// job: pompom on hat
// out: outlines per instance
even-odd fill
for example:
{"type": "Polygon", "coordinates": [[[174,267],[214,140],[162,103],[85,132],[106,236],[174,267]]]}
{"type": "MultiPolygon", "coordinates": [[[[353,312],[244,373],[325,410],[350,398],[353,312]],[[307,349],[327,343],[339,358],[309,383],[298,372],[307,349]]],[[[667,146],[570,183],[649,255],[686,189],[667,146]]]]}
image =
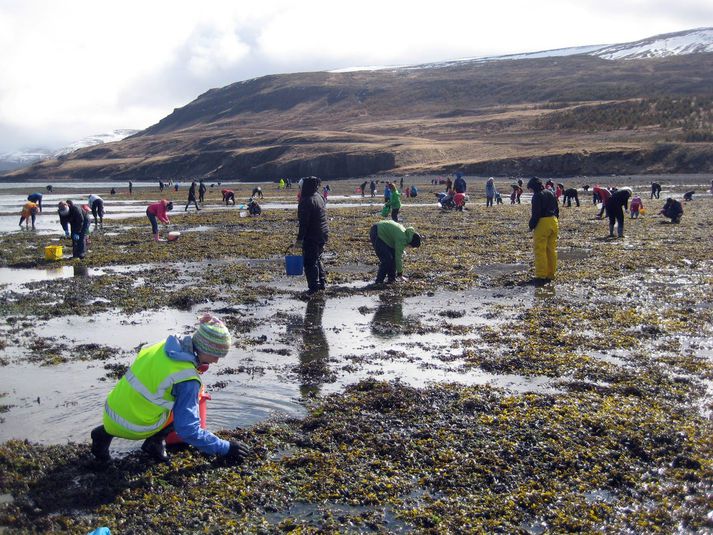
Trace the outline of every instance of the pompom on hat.
{"type": "Polygon", "coordinates": [[[227,355],[231,347],[231,336],[229,330],[221,320],[209,314],[206,314],[200,318],[198,327],[192,338],[194,350],[199,353],[213,357],[221,358],[227,355]]]}

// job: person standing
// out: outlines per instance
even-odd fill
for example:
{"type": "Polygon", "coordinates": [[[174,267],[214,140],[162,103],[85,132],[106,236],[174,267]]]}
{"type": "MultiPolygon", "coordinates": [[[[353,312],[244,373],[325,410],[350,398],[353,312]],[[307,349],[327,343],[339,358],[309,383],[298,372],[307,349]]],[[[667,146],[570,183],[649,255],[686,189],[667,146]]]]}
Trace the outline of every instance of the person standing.
{"type": "Polygon", "coordinates": [[[370,191],[372,199],[374,197],[375,197],[377,187],[376,184],[375,180],[372,179],[370,182],[370,191]]]}
{"type": "Polygon", "coordinates": [[[42,202],[43,196],[40,192],[36,192],[31,194],[27,197],[27,200],[36,204],[37,204],[40,214],[42,211],[42,202]]]}
{"type": "Polygon", "coordinates": [[[66,237],[69,237],[71,232],[73,258],[84,258],[85,254],[84,247],[85,243],[83,231],[84,225],[84,216],[81,210],[72,201],[68,200],[65,202],[59,202],[58,207],[58,211],[60,222],[66,237]]]}
{"type": "Polygon", "coordinates": [[[199,195],[199,201],[202,205],[203,204],[205,200],[205,194],[207,190],[207,189],[202,178],[199,183],[199,189],[198,187],[199,195]]]}
{"type": "Polygon", "coordinates": [[[170,223],[167,213],[173,209],[173,203],[164,199],[162,200],[151,204],[147,207],[146,214],[151,224],[152,228],[153,239],[157,242],[160,240],[158,224],[158,220],[167,225],[170,223]]]}
{"type": "Polygon", "coordinates": [[[240,463],[251,451],[245,443],[233,440],[227,441],[202,428],[199,413],[199,395],[203,385],[200,374],[229,353],[232,341],[229,330],[221,320],[207,313],[201,319],[193,335],[184,337],[170,336],[165,340],[143,348],[129,369],[109,394],[104,405],[102,424],[91,431],[92,446],[91,451],[98,461],[107,462],[111,460],[109,449],[114,436],[132,440],[144,440],[141,449],[157,462],[165,462],[169,460],[165,447],[165,438],[174,429],[182,440],[206,454],[219,456],[240,463]]]}
{"type": "Polygon", "coordinates": [[[661,186],[659,183],[655,182],[651,182],[651,195],[650,199],[654,198],[658,199],[660,198],[661,186]]]}
{"type": "Polygon", "coordinates": [[[305,275],[308,283],[307,295],[312,295],[319,291],[325,289],[326,281],[326,274],[321,259],[326,244],[328,240],[328,227],[325,201],[319,192],[320,180],[316,177],[312,176],[303,179],[301,198],[298,207],[299,229],[295,245],[302,248],[305,275]]]}
{"type": "Polygon", "coordinates": [[[632,190],[626,187],[616,190],[611,196],[607,202],[606,206],[606,210],[609,221],[609,237],[614,237],[614,223],[617,222],[617,234],[619,238],[623,238],[624,220],[624,210],[628,210],[628,201],[632,194],[632,190]]]}
{"type": "Polygon", "coordinates": [[[128,186],[129,191],[129,195],[132,195],[133,193],[133,185],[132,181],[129,181],[128,186]]]}
{"type": "Polygon", "coordinates": [[[188,197],[186,205],[184,211],[187,211],[189,206],[192,201],[197,211],[201,211],[197,203],[196,194],[196,182],[192,181],[188,191],[188,197]]]}
{"type": "Polygon", "coordinates": [[[457,173],[457,175],[453,185],[454,188],[456,193],[461,193],[465,194],[467,190],[467,185],[465,180],[460,173],[457,173]]]}
{"type": "Polygon", "coordinates": [[[361,196],[364,197],[367,184],[367,181],[364,181],[360,186],[361,196]]]}
{"type": "Polygon", "coordinates": [[[30,220],[32,224],[32,229],[35,230],[35,226],[36,216],[39,211],[39,208],[37,204],[33,202],[28,200],[24,205],[21,212],[21,218],[20,216],[19,226],[22,227],[24,221],[26,229],[30,228],[29,227],[30,220]]]}
{"type": "Polygon", "coordinates": [[[91,208],[95,226],[98,224],[102,229],[103,227],[104,203],[103,199],[97,195],[91,194],[88,198],[88,203],[91,208]]]}
{"type": "Polygon", "coordinates": [[[390,199],[389,203],[391,208],[391,217],[394,222],[398,222],[398,216],[401,206],[401,194],[394,183],[389,183],[388,186],[391,191],[390,199]]]}
{"type": "Polygon", "coordinates": [[[533,234],[533,245],[535,265],[535,283],[542,283],[553,280],[555,276],[557,264],[557,243],[559,227],[558,222],[559,211],[558,202],[552,190],[545,189],[540,179],[532,177],[526,187],[533,192],[531,211],[531,217],[529,221],[529,227],[533,234]]]}
{"type": "Polygon", "coordinates": [[[403,253],[406,246],[421,247],[421,236],[411,227],[406,228],[394,221],[384,220],[373,225],[370,230],[370,240],[380,262],[375,284],[383,284],[386,278],[391,284],[398,277],[403,277],[403,253]]]}
{"type": "Polygon", "coordinates": [[[496,192],[494,184],[494,177],[489,177],[486,183],[486,207],[492,207],[496,192]]]}

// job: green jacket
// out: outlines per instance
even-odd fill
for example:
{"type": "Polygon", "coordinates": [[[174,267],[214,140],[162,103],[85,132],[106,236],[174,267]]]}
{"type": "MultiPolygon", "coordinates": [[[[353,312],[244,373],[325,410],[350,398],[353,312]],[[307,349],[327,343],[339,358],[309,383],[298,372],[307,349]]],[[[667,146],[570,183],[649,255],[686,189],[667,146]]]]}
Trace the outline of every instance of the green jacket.
{"type": "Polygon", "coordinates": [[[392,209],[400,209],[401,207],[401,194],[397,189],[393,190],[392,189],[390,200],[389,202],[392,209]]]}
{"type": "Polygon", "coordinates": [[[392,220],[384,220],[377,223],[377,236],[380,239],[395,251],[395,265],[397,273],[401,273],[403,269],[402,257],[405,247],[410,243],[413,238],[415,231],[413,227],[406,228],[392,220]]]}

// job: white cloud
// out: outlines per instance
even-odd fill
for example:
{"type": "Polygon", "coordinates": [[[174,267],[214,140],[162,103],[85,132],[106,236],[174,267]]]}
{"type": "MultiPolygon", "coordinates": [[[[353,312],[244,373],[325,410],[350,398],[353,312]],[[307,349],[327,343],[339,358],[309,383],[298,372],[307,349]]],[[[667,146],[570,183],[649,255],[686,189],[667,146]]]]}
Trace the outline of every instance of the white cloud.
{"type": "Polygon", "coordinates": [[[622,42],[697,26],[713,26],[713,4],[708,0],[684,0],[674,3],[662,0],[503,0],[487,3],[446,0],[423,5],[404,0],[344,2],[322,0],[242,2],[215,0],[199,3],[187,0],[126,0],[117,4],[87,0],[0,0],[0,151],[18,149],[12,130],[40,132],[71,139],[116,128],[145,128],[210,88],[269,73],[330,69],[362,65],[409,64],[466,57],[512,53],[593,44],[622,42]]]}

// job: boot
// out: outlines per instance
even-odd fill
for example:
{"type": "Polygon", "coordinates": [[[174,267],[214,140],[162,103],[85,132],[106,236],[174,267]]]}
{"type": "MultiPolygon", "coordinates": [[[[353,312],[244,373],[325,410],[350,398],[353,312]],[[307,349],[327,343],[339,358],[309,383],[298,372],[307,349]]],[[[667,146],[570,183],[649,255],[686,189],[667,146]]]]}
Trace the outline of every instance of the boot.
{"type": "Polygon", "coordinates": [[[155,241],[157,242],[161,240],[159,238],[159,234],[158,232],[153,235],[154,242],[155,241]]]}
{"type": "Polygon", "coordinates": [[[104,462],[107,462],[111,460],[109,449],[113,436],[108,434],[105,430],[103,426],[98,426],[91,431],[92,444],[91,451],[97,460],[104,462]]]}
{"type": "Polygon", "coordinates": [[[614,225],[609,225],[609,235],[610,237],[614,237],[614,225]]]}
{"type": "Polygon", "coordinates": [[[156,462],[168,462],[169,458],[166,451],[165,446],[164,434],[160,433],[148,438],[144,441],[141,447],[142,450],[153,458],[156,462]]]}

